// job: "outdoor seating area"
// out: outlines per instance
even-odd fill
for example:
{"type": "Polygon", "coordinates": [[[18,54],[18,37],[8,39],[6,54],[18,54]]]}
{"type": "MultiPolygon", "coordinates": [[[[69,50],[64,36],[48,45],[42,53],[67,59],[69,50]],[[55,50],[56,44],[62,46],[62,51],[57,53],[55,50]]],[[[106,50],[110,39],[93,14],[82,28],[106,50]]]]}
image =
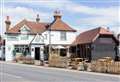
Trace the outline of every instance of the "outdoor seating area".
{"type": "Polygon", "coordinates": [[[56,67],[63,67],[68,69],[72,69],[80,71],[89,71],[96,72],[105,73],[120,74],[120,61],[115,61],[110,57],[105,57],[101,59],[96,60],[89,62],[87,61],[82,58],[66,58],[68,57],[64,58],[64,59],[57,55],[52,55],[52,57],[50,58],[52,58],[50,62],[48,63],[50,63],[49,66],[56,67]]]}
{"type": "MultiPolygon", "coordinates": [[[[85,71],[89,71],[96,72],[105,73],[120,74],[120,63],[119,58],[117,59],[116,57],[117,61],[111,57],[107,56],[109,57],[104,57],[94,60],[89,61],[87,58],[82,58],[75,54],[69,53],[69,57],[67,54],[68,48],[63,46],[52,46],[51,49],[48,61],[36,60],[35,59],[30,56],[32,55],[25,55],[22,53],[16,53],[14,57],[13,62],[21,63],[22,64],[28,64],[40,66],[55,67],[59,68],[63,68],[72,70],[85,71]]],[[[71,49],[70,50],[71,52],[71,49]]]]}

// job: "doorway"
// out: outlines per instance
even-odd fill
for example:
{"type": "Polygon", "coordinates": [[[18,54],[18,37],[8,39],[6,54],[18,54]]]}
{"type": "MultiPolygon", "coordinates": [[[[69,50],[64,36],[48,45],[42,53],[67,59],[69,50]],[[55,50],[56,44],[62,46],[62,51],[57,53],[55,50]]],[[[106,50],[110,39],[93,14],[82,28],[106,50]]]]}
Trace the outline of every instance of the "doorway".
{"type": "Polygon", "coordinates": [[[40,47],[35,47],[35,60],[40,60],[40,47]]]}

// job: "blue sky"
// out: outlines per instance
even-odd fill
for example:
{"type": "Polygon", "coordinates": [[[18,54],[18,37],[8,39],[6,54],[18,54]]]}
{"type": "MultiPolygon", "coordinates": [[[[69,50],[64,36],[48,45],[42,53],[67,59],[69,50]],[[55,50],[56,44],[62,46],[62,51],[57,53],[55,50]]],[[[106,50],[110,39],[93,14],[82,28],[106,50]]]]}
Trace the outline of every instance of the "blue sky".
{"type": "Polygon", "coordinates": [[[1,0],[0,4],[1,12],[0,18],[1,18],[0,22],[1,22],[0,32],[2,33],[5,31],[5,27],[4,22],[6,16],[10,16],[11,21],[12,21],[11,27],[15,25],[18,22],[25,18],[25,19],[35,21],[36,15],[37,14],[41,15],[40,16],[41,22],[52,22],[53,20],[53,12],[57,9],[59,9],[61,11],[62,15],[62,20],[69,24],[72,27],[78,30],[78,32],[82,32],[83,31],[101,26],[105,27],[109,27],[111,31],[112,31],[115,33],[119,33],[119,21],[120,23],[119,18],[120,18],[119,16],[120,12],[119,5],[120,4],[119,0],[1,0]]]}

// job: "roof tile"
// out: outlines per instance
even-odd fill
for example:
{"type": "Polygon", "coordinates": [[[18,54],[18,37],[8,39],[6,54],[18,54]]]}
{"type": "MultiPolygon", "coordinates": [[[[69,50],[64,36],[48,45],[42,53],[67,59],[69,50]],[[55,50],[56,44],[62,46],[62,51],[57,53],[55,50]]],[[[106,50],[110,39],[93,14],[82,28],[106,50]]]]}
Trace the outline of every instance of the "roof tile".
{"type": "Polygon", "coordinates": [[[76,32],[76,30],[72,28],[67,24],[60,19],[58,19],[54,21],[50,28],[52,29],[50,30],[61,31],[72,31],[76,32]]]}
{"type": "Polygon", "coordinates": [[[36,22],[28,21],[25,19],[23,20],[16,25],[12,28],[7,31],[6,33],[21,33],[19,32],[21,27],[25,25],[29,27],[31,29],[31,33],[41,33],[45,31],[46,29],[47,31],[47,26],[51,26],[48,28],[51,28],[52,31],[74,31],[74,32],[77,30],[72,29],[70,26],[65,23],[60,19],[58,19],[54,21],[51,23],[46,23],[38,22],[40,23],[36,22]]]}
{"type": "Polygon", "coordinates": [[[19,33],[21,27],[25,25],[29,27],[31,29],[31,33],[40,33],[46,30],[46,25],[50,24],[48,23],[40,23],[29,21],[28,21],[24,19],[25,20],[23,20],[12,28],[7,31],[7,33],[19,33]]]}
{"type": "Polygon", "coordinates": [[[84,32],[79,34],[76,38],[74,42],[72,43],[75,44],[79,44],[90,43],[94,41],[94,40],[97,36],[98,35],[113,35],[111,34],[113,33],[108,30],[100,27],[98,28],[97,28],[87,31],[84,32]]]}

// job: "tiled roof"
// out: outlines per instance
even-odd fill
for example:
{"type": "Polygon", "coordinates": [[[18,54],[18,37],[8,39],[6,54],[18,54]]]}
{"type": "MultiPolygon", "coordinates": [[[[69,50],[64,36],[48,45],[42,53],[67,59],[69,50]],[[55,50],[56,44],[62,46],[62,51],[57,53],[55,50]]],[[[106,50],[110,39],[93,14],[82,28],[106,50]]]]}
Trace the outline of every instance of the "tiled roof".
{"type": "Polygon", "coordinates": [[[21,27],[25,25],[31,29],[31,33],[40,33],[46,30],[46,26],[50,24],[48,23],[40,23],[29,21],[28,21],[24,19],[25,20],[23,20],[12,28],[7,31],[7,33],[19,33],[21,27]]]}
{"type": "Polygon", "coordinates": [[[39,22],[34,22],[28,21],[24,19],[25,20],[23,20],[16,25],[12,28],[7,31],[6,33],[21,33],[19,32],[21,27],[25,25],[31,29],[31,33],[40,33],[45,31],[45,29],[46,31],[48,27],[51,28],[52,32],[53,30],[56,31],[77,31],[73,29],[65,23],[60,19],[58,19],[54,21],[51,23],[43,23],[41,22],[37,23],[39,22]]]}
{"type": "Polygon", "coordinates": [[[94,42],[99,35],[113,35],[113,33],[106,29],[101,27],[94,29],[81,33],[78,35],[73,43],[74,44],[81,44],[90,43],[94,42]]]}
{"type": "Polygon", "coordinates": [[[55,22],[54,20],[50,27],[52,29],[50,30],[57,31],[71,31],[76,32],[76,30],[72,28],[67,24],[60,19],[56,19],[55,22]]]}

